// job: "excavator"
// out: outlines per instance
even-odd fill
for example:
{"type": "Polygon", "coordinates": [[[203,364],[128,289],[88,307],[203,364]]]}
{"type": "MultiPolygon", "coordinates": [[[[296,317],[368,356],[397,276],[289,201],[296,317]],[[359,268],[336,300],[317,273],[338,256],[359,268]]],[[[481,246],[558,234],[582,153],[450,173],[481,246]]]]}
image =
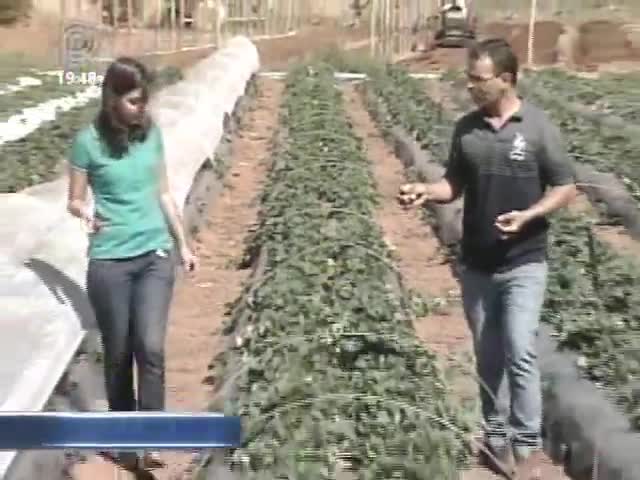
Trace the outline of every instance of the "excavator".
{"type": "Polygon", "coordinates": [[[418,44],[414,45],[414,50],[428,51],[439,48],[465,47],[468,41],[473,41],[476,37],[476,33],[477,19],[473,10],[473,0],[441,0],[437,14],[429,17],[427,20],[427,40],[422,48],[418,48],[418,44]]]}

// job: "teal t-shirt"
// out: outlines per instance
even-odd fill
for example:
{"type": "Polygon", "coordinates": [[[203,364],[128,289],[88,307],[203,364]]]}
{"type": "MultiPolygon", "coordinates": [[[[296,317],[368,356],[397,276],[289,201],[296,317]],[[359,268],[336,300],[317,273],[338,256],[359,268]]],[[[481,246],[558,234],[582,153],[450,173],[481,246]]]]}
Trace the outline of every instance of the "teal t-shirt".
{"type": "Polygon", "coordinates": [[[87,172],[88,182],[93,192],[96,215],[106,223],[98,232],[90,236],[89,257],[95,259],[117,259],[130,258],[157,249],[171,249],[173,244],[171,233],[160,201],[160,168],[164,153],[161,130],[154,124],[143,142],[132,142],[127,152],[120,158],[110,157],[93,124],[79,131],[72,144],[69,160],[73,168],[80,169],[87,172]]]}

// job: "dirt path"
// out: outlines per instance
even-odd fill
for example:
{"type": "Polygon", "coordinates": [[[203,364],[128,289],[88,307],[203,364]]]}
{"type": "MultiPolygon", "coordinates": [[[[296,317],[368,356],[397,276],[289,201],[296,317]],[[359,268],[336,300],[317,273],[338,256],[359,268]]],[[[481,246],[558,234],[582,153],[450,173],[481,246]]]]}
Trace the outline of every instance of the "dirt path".
{"type": "MultiPolygon", "coordinates": [[[[225,182],[225,188],[207,213],[206,227],[197,235],[194,244],[201,263],[200,270],[191,278],[183,278],[178,284],[175,294],[167,340],[167,411],[195,412],[206,410],[213,386],[204,383],[209,371],[208,365],[222,344],[216,330],[222,325],[227,304],[240,295],[249,270],[239,270],[235,267],[243,252],[243,242],[250,228],[257,219],[258,206],[256,200],[267,172],[272,133],[277,124],[278,107],[284,86],[282,82],[264,79],[259,81],[258,96],[253,109],[248,112],[243,127],[233,141],[233,158],[225,182]]],[[[100,459],[94,459],[75,467],[72,480],[114,480],[116,468],[100,459]]],[[[163,453],[169,468],[153,472],[158,480],[179,479],[191,460],[190,453],[163,453]]],[[[123,480],[134,477],[123,472],[118,478],[123,480]]]]}
{"type": "MultiPolygon", "coordinates": [[[[382,200],[381,205],[377,212],[377,220],[383,229],[386,239],[393,247],[399,269],[408,287],[415,290],[428,299],[460,298],[459,287],[448,265],[443,262],[438,253],[438,242],[434,232],[427,226],[416,211],[404,211],[396,201],[397,188],[405,181],[402,164],[387,145],[365,109],[360,98],[353,88],[349,87],[345,91],[345,102],[354,126],[364,141],[382,200]]],[[[474,401],[477,395],[477,387],[473,377],[471,337],[459,302],[448,301],[435,313],[416,320],[415,325],[417,334],[428,348],[440,355],[443,367],[458,370],[450,379],[457,398],[461,403],[474,401]]],[[[487,480],[500,478],[478,464],[460,474],[462,480],[487,480]]],[[[552,471],[545,472],[544,480],[561,480],[566,478],[559,467],[554,467],[552,471]]]]}
{"type": "MultiPolygon", "coordinates": [[[[405,180],[402,164],[387,145],[365,109],[357,93],[350,87],[345,92],[345,102],[355,129],[365,142],[365,147],[372,165],[375,179],[382,198],[381,205],[376,214],[376,220],[383,230],[387,240],[393,247],[399,269],[408,287],[415,290],[429,300],[442,299],[459,296],[457,283],[448,265],[444,263],[438,251],[439,244],[434,233],[423,221],[417,211],[404,211],[395,200],[398,188],[405,180]]],[[[460,306],[446,306],[439,313],[417,319],[415,326],[418,335],[428,348],[439,354],[444,365],[457,363],[471,352],[471,340],[460,306]]],[[[465,473],[464,480],[479,480],[499,478],[484,469],[477,467],[465,473]]],[[[455,387],[460,392],[465,389],[470,395],[475,395],[475,386],[461,383],[455,387]]]]}

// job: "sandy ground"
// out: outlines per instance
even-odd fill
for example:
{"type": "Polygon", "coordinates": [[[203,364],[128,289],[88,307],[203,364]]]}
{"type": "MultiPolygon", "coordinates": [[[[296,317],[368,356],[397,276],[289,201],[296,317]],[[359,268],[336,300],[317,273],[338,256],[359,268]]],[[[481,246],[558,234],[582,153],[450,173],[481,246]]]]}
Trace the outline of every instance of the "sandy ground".
{"type": "MultiPolygon", "coordinates": [[[[270,153],[269,147],[273,131],[277,124],[276,118],[283,88],[283,83],[271,80],[259,80],[259,94],[240,131],[233,141],[233,155],[225,182],[225,189],[206,214],[206,226],[197,236],[193,244],[202,265],[194,277],[185,277],[178,283],[172,307],[167,342],[167,407],[169,411],[191,412],[206,411],[214,385],[208,378],[210,362],[221,346],[218,331],[225,317],[226,306],[242,293],[242,287],[249,270],[239,270],[235,266],[242,257],[245,237],[257,219],[258,204],[257,199],[267,172],[270,153]]],[[[72,474],[74,480],[112,480],[117,468],[101,459],[95,458],[86,463],[77,465],[72,474]]],[[[164,455],[169,467],[154,472],[155,478],[162,480],[183,478],[192,455],[169,452],[164,455]]],[[[134,477],[125,472],[120,472],[121,479],[134,477]]]]}
{"type": "MultiPolygon", "coordinates": [[[[603,70],[612,71],[640,70],[640,41],[636,40],[638,30],[627,24],[606,20],[593,20],[577,25],[578,37],[575,50],[576,70],[581,71],[603,70]]],[[[555,65],[556,59],[555,49],[559,38],[563,31],[563,24],[556,21],[545,20],[536,22],[534,33],[533,61],[536,66],[555,65]]],[[[528,33],[528,24],[520,22],[491,22],[481,27],[478,33],[478,38],[483,38],[496,36],[505,38],[510,42],[523,65],[527,60],[528,33]]],[[[432,70],[442,68],[464,66],[465,51],[462,47],[450,49],[440,49],[422,54],[411,60],[406,62],[412,71],[432,70]]]]}

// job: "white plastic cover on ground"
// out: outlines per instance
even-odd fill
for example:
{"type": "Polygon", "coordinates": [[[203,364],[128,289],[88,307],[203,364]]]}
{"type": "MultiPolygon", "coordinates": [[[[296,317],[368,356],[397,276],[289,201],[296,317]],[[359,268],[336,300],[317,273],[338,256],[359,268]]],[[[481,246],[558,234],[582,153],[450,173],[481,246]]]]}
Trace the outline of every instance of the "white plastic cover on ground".
{"type": "MultiPolygon", "coordinates": [[[[4,220],[0,226],[0,300],[2,307],[0,315],[0,411],[34,411],[42,409],[77,349],[86,330],[93,328],[94,321],[84,288],[87,262],[86,251],[88,244],[86,233],[81,222],[66,212],[67,179],[63,178],[16,193],[0,195],[0,215],[4,220]]],[[[163,131],[170,185],[178,204],[182,209],[194,177],[203,162],[213,154],[222,136],[224,116],[231,113],[251,77],[259,68],[258,51],[252,42],[243,37],[237,37],[229,41],[226,47],[216,52],[185,73],[185,79],[157,93],[152,100],[151,112],[163,131]]],[[[0,452],[0,479],[4,476],[16,452],[0,452]]]]}
{"type": "Polygon", "coordinates": [[[249,79],[259,68],[258,52],[254,44],[245,37],[233,37],[223,49],[199,63],[185,74],[185,79],[167,88],[152,101],[151,113],[162,128],[171,188],[179,205],[183,205],[191,185],[192,180],[206,158],[212,156],[223,134],[223,123],[225,115],[231,114],[239,97],[243,94],[249,79]]]}

